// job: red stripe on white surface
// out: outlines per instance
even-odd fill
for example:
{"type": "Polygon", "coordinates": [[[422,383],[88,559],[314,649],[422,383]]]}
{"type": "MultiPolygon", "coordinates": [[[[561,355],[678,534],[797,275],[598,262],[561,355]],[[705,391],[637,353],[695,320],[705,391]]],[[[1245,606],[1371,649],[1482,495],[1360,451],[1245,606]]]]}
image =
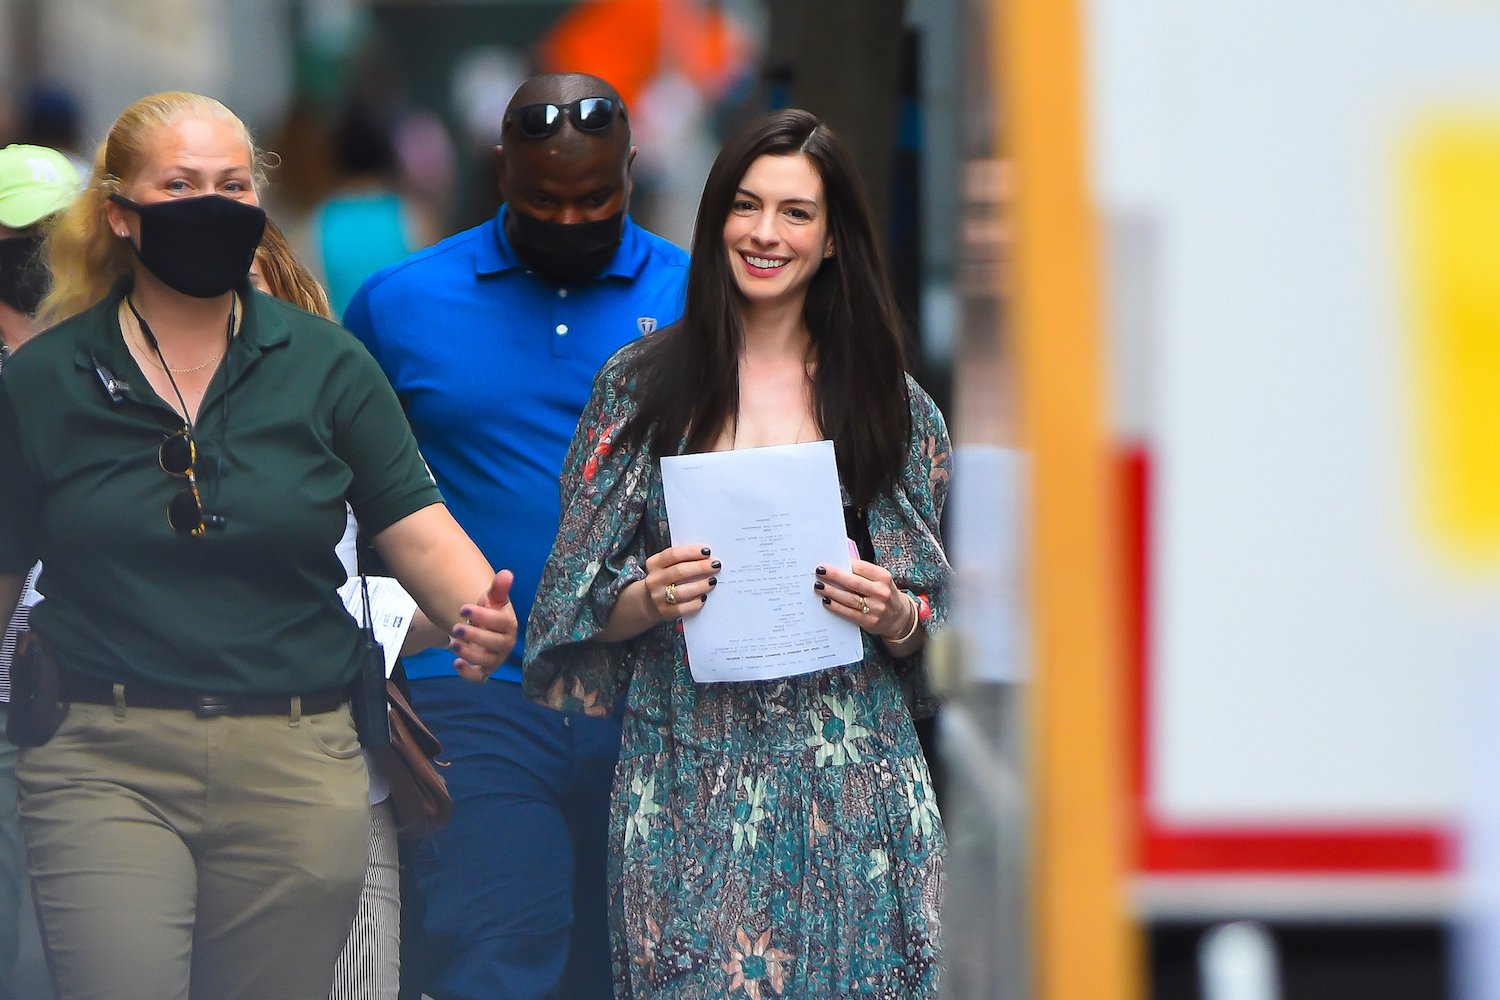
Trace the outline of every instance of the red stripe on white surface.
{"type": "Polygon", "coordinates": [[[1124,550],[1123,556],[1127,685],[1131,791],[1136,807],[1136,870],[1148,874],[1447,875],[1456,869],[1452,833],[1438,828],[1409,825],[1178,825],[1161,822],[1151,811],[1152,714],[1150,701],[1151,611],[1152,465],[1148,449],[1138,445],[1125,448],[1119,456],[1124,550]]]}

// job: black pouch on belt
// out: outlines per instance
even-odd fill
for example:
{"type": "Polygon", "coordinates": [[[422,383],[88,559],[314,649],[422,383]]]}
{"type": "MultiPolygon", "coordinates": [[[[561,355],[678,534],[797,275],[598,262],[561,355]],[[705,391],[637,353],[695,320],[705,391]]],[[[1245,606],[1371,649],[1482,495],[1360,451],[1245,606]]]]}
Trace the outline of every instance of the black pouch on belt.
{"type": "Polygon", "coordinates": [[[366,577],[361,573],[364,639],[359,673],[350,691],[350,707],[360,744],[366,750],[389,746],[390,732],[387,713],[385,658],[382,645],[374,636],[366,577]]]}
{"type": "Polygon", "coordinates": [[[61,700],[61,681],[59,668],[47,642],[34,631],[28,631],[20,638],[11,668],[11,700],[9,705],[6,734],[9,741],[19,747],[34,747],[43,745],[51,739],[68,713],[69,705],[61,700]]]}

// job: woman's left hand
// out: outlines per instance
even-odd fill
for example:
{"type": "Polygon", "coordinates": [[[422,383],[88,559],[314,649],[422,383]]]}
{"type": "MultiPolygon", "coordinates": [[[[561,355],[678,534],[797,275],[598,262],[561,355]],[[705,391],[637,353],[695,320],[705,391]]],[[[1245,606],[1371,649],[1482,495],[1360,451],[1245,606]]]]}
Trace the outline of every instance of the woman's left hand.
{"type": "Polygon", "coordinates": [[[461,609],[463,620],[453,626],[448,648],[460,657],[454,661],[454,667],[459,675],[472,682],[483,682],[508,658],[517,638],[518,626],[516,615],[508,596],[514,575],[507,569],[496,574],[489,588],[476,602],[461,609]]]}
{"type": "Polygon", "coordinates": [[[829,566],[817,566],[815,588],[830,611],[854,622],[865,631],[879,637],[898,635],[911,623],[912,607],[910,599],[903,594],[887,570],[874,563],[856,559],[852,563],[852,572],[829,566]]]}

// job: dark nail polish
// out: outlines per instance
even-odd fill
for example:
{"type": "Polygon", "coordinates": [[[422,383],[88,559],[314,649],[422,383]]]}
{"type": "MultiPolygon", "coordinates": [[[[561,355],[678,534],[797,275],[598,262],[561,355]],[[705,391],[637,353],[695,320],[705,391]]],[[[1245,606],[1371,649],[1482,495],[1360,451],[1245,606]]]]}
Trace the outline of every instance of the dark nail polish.
{"type": "Polygon", "coordinates": [[[817,581],[815,584],[815,589],[821,591],[827,588],[826,587],[825,583],[821,581],[817,581]]]}
{"type": "Polygon", "coordinates": [[[816,569],[816,573],[819,575],[826,575],[826,568],[822,566],[818,566],[816,569]]]}
{"type": "Polygon", "coordinates": [[[822,598],[822,603],[825,605],[831,605],[831,599],[826,596],[822,598]]]}
{"type": "Polygon", "coordinates": [[[700,596],[700,602],[706,604],[708,594],[705,594],[700,596]]]}
{"type": "Polygon", "coordinates": [[[451,651],[458,651],[461,647],[460,643],[456,641],[451,641],[448,645],[451,651]]]}
{"type": "Polygon", "coordinates": [[[719,560],[714,560],[711,564],[711,568],[715,570],[719,570],[723,567],[719,560]]]}
{"type": "Polygon", "coordinates": [[[710,548],[705,546],[701,550],[703,556],[708,556],[712,554],[710,548]]]}
{"type": "Polygon", "coordinates": [[[710,587],[713,587],[717,585],[717,577],[711,577],[708,582],[710,587]]]}
{"type": "Polygon", "coordinates": [[[467,606],[460,609],[460,617],[467,619],[472,617],[475,611],[470,607],[467,606]]]}
{"type": "Polygon", "coordinates": [[[455,625],[452,631],[453,636],[461,638],[466,634],[463,625],[455,625]]]}

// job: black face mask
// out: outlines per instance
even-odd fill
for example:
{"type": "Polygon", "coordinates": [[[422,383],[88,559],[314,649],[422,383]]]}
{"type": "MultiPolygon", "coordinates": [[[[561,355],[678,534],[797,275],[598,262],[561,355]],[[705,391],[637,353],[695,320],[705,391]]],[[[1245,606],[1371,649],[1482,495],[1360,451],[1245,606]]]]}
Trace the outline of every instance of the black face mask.
{"type": "Polygon", "coordinates": [[[150,273],[170,287],[187,295],[203,298],[217,297],[237,286],[246,278],[264,231],[267,213],[259,207],[217,195],[175,199],[143,205],[114,194],[110,199],[140,214],[140,245],[135,248],[138,257],[150,273]]]}
{"type": "Polygon", "coordinates": [[[34,316],[42,299],[50,285],[50,275],[41,256],[42,234],[38,234],[0,239],[0,300],[24,315],[34,316]]]}
{"type": "Polygon", "coordinates": [[[538,219],[513,208],[507,213],[511,223],[507,234],[516,253],[530,269],[563,284],[576,283],[595,276],[608,265],[616,253],[623,237],[624,210],[602,220],[568,224],[561,224],[538,219]]]}

